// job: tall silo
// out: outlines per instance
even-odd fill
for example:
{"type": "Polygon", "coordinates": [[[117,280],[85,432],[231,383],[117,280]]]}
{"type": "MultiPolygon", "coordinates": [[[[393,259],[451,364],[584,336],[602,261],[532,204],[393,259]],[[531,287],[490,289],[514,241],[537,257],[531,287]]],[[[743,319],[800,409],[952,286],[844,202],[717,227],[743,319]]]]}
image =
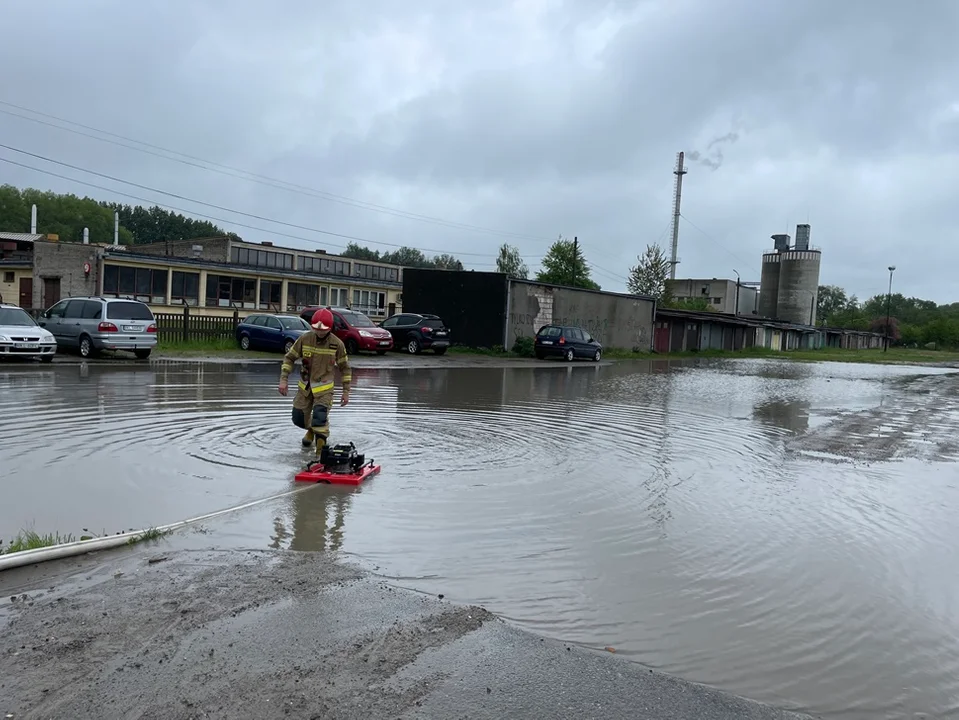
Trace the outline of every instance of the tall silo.
{"type": "Polygon", "coordinates": [[[758,308],[759,316],[774,320],[777,316],[780,277],[780,258],[782,253],[778,252],[763,253],[758,308]]]}
{"type": "MultiPolygon", "coordinates": [[[[778,289],[776,305],[777,317],[781,321],[804,325],[814,325],[816,320],[816,310],[820,272],[821,254],[819,250],[807,249],[802,250],[792,249],[778,254],[780,269],[778,279],[778,289]]],[[[766,271],[764,263],[763,278],[766,271]]]]}

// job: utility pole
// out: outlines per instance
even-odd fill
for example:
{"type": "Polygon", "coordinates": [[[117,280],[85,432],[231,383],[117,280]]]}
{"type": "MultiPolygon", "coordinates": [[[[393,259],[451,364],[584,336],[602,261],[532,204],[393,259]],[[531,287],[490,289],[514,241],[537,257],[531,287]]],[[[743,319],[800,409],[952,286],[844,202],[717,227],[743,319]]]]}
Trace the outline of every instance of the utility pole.
{"type": "Polygon", "coordinates": [[[673,172],[676,177],[674,185],[674,201],[672,231],[672,237],[670,271],[670,280],[675,280],[676,274],[676,266],[678,263],[678,245],[679,223],[681,212],[681,202],[682,180],[687,171],[684,166],[684,152],[680,151],[677,155],[676,167],[673,172]]]}
{"type": "Polygon", "coordinates": [[[575,287],[576,285],[576,272],[578,260],[578,236],[574,236],[573,251],[572,276],[572,286],[575,287]]]}
{"type": "Polygon", "coordinates": [[[888,350],[890,335],[890,325],[891,303],[891,293],[893,274],[896,268],[895,266],[888,266],[889,274],[889,288],[887,294],[887,311],[885,327],[885,338],[884,353],[888,350]]]}
{"type": "Polygon", "coordinates": [[[739,314],[739,306],[740,284],[740,276],[737,270],[733,269],[734,272],[737,276],[736,289],[735,304],[734,313],[737,317],[739,314]]]}

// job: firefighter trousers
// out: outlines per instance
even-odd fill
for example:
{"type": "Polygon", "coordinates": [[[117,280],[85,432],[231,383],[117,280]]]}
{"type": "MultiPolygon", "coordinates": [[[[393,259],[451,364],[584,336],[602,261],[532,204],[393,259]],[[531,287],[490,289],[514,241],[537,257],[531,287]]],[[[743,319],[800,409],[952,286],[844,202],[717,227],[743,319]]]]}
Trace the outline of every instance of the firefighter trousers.
{"type": "Polygon", "coordinates": [[[311,388],[299,388],[294,400],[292,412],[292,420],[293,424],[307,431],[307,439],[311,435],[315,440],[317,454],[321,451],[329,436],[329,414],[333,404],[334,394],[330,391],[315,395],[311,392],[311,388]]]}

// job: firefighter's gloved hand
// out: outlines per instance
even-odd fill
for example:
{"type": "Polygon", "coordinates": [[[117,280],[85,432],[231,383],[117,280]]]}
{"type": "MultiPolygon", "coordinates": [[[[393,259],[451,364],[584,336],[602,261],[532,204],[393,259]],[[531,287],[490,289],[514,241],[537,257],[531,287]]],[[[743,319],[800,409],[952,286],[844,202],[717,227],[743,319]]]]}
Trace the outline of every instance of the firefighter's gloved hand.
{"type": "Polygon", "coordinates": [[[342,394],[340,405],[342,406],[346,406],[348,404],[349,400],[349,391],[344,391],[342,394]]]}
{"type": "Polygon", "coordinates": [[[288,392],[288,383],[284,380],[280,380],[278,387],[278,391],[281,395],[286,396],[288,392]]]}

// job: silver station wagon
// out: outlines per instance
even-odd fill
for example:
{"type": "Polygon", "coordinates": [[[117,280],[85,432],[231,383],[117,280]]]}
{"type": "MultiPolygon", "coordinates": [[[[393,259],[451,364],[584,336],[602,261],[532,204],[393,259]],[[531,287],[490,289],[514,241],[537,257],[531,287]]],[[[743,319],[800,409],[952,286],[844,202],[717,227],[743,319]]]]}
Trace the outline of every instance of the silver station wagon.
{"type": "Polygon", "coordinates": [[[97,297],[74,297],[62,300],[44,312],[39,319],[39,324],[53,334],[56,339],[58,348],[78,351],[82,357],[93,357],[103,350],[133,352],[138,359],[148,358],[157,343],[157,327],[155,318],[149,306],[137,300],[118,299],[97,297]]]}

